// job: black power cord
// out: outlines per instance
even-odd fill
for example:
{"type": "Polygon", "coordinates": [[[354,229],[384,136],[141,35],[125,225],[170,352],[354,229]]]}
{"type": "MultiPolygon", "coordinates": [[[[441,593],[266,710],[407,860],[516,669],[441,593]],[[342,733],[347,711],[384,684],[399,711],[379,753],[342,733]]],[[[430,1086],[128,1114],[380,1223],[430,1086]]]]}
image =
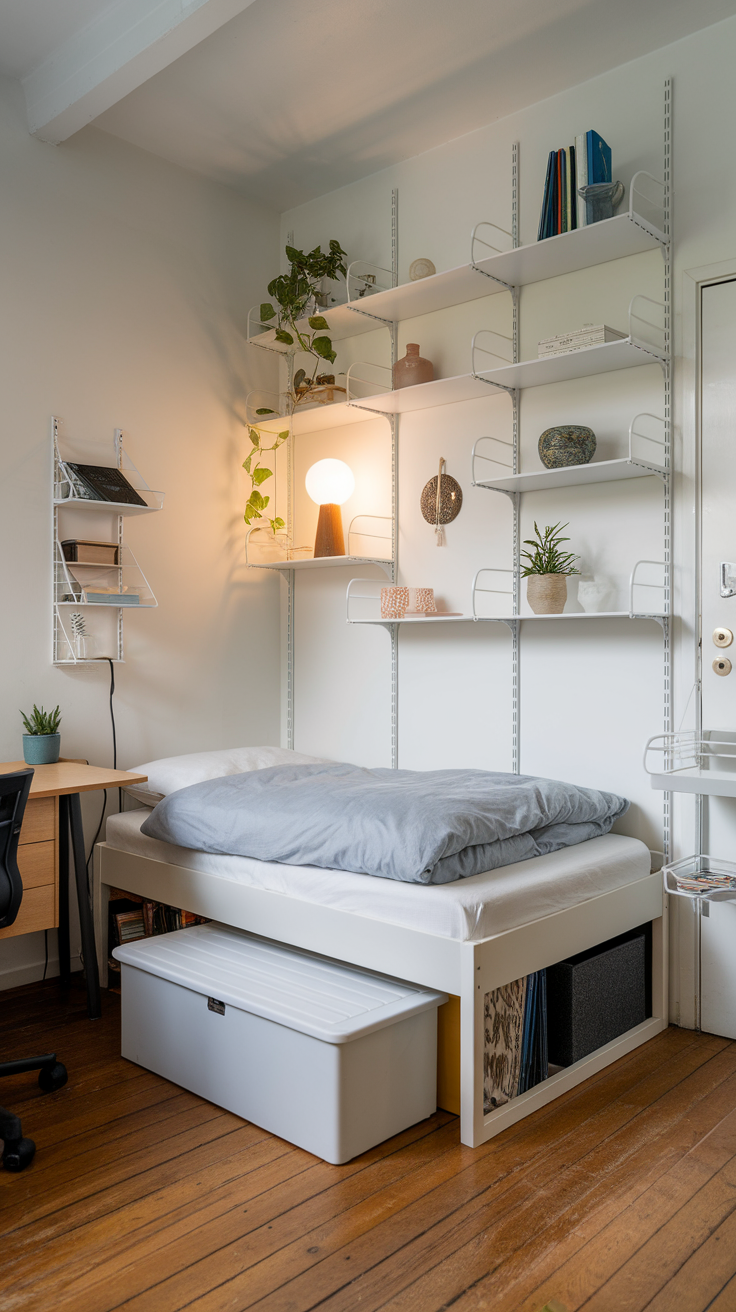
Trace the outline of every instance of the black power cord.
{"type": "MultiPolygon", "coordinates": [[[[113,756],[113,769],[117,769],[117,755],[116,728],[113,703],[113,698],[115,690],[114,664],[112,658],[107,658],[110,668],[109,706],[112,732],[113,756]]],[[[86,864],[88,879],[90,872],[90,863],[104,822],[107,803],[107,791],[104,791],[101,815],[86,864]]],[[[119,789],[119,809],[122,810],[122,789],[119,789]]]]}

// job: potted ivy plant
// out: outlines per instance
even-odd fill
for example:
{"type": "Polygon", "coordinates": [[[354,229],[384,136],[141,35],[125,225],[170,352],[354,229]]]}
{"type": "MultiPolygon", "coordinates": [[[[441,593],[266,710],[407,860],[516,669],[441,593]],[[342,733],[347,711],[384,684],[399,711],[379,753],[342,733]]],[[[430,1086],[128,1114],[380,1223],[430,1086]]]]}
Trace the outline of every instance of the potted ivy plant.
{"type": "Polygon", "coordinates": [[[58,704],[54,711],[48,713],[34,704],[30,717],[21,711],[22,720],[26,731],[23,735],[23,753],[26,764],[31,765],[52,764],[59,760],[60,740],[59,727],[61,716],[58,704]]]}
{"type": "Polygon", "coordinates": [[[580,572],[575,565],[578,555],[562,549],[562,544],[571,540],[561,534],[568,525],[559,523],[553,526],[546,526],[542,532],[534,522],[535,538],[524,540],[524,546],[531,549],[521,552],[522,567],[521,573],[527,580],[527,599],[534,614],[559,614],[563,612],[567,597],[567,577],[580,572]]]}
{"type": "MultiPolygon", "coordinates": [[[[347,272],[346,253],[336,240],[330,240],[328,252],[322,252],[321,245],[306,253],[288,244],[285,248],[290,267],[288,272],[277,277],[268,284],[268,293],[275,303],[265,302],[260,305],[260,320],[263,325],[273,328],[276,341],[286,346],[291,346],[311,357],[309,367],[298,369],[294,375],[291,397],[294,406],[309,401],[328,402],[333,400],[336,391],[345,393],[345,389],[336,386],[334,373],[318,371],[325,363],[334,364],[336,356],[329,333],[329,325],[325,316],[311,311],[324,306],[330,295],[322,291],[323,279],[333,280],[347,272]]],[[[274,412],[263,407],[256,412],[265,415],[274,412]]]]}

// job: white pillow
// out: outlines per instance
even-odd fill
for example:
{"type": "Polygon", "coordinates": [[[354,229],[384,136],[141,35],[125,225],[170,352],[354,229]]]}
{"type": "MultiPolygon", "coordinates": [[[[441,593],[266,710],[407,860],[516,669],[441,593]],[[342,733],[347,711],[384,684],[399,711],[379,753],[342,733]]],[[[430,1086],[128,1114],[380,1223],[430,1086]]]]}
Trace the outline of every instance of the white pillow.
{"type": "Polygon", "coordinates": [[[152,808],[165,796],[189,785],[215,778],[281,765],[323,763],[325,758],[309,756],[287,749],[269,746],[244,747],[196,753],[157,760],[133,768],[134,772],[148,775],[148,783],[128,786],[126,792],[137,800],[152,808]]]}

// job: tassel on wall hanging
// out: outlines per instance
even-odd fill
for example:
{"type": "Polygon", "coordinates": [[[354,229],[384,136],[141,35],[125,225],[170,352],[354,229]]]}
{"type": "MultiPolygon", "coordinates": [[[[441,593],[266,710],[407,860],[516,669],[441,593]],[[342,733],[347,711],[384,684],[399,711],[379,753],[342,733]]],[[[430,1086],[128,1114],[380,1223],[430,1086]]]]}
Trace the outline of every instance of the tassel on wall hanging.
{"type": "Polygon", "coordinates": [[[434,526],[436,546],[445,546],[444,526],[455,519],[461,510],[463,497],[462,490],[458,482],[451,476],[446,473],[446,463],[444,458],[440,458],[438,474],[425,485],[420,498],[421,513],[426,521],[434,526]]]}

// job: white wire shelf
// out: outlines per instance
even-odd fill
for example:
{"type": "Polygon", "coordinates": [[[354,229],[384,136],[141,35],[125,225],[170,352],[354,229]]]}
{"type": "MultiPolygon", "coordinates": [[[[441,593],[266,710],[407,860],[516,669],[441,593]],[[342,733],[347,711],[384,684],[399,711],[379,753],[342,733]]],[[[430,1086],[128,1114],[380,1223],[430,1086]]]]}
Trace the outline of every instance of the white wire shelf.
{"type": "Polygon", "coordinates": [[[663,866],[662,870],[665,892],[671,895],[705,902],[736,901],[736,864],[704,853],[698,853],[663,866]]]}
{"type": "Polygon", "coordinates": [[[320,405],[308,410],[297,408],[292,416],[271,417],[257,418],[251,425],[273,435],[288,430],[295,435],[313,433],[339,427],[373,421],[377,416],[365,412],[346,402],[337,402],[326,405],[320,405]]]}
{"type": "Polygon", "coordinates": [[[656,790],[736,798],[736,731],[718,731],[699,734],[688,731],[676,733],[656,735],[648,740],[644,753],[644,768],[650,776],[652,788],[656,790]]]}
{"type": "Polygon", "coordinates": [[[612,482],[652,476],[663,476],[667,473],[663,466],[649,465],[625,458],[596,462],[596,463],[553,470],[543,470],[509,476],[493,480],[478,480],[473,486],[510,493],[549,490],[561,487],[612,482]]]}
{"type": "Polygon", "coordinates": [[[392,562],[383,558],[349,555],[329,557],[312,557],[278,561],[249,562],[251,567],[271,569],[281,571],[342,567],[352,565],[374,564],[390,571],[392,562]]]}
{"type": "Polygon", "coordinates": [[[487,567],[478,570],[472,581],[470,612],[457,614],[439,612],[425,616],[411,615],[397,620],[380,616],[380,581],[357,578],[350,580],[346,594],[346,616],[348,623],[380,625],[401,624],[425,625],[468,622],[502,623],[508,626],[526,622],[622,620],[654,621],[663,627],[668,617],[665,610],[642,608],[635,603],[639,600],[639,589],[651,589],[664,592],[664,582],[652,582],[638,578],[640,570],[655,567],[658,572],[665,570],[662,562],[638,561],[632,570],[629,587],[630,608],[625,611],[586,611],[551,614],[535,614],[531,611],[514,612],[512,587],[489,586],[500,581],[496,576],[503,575],[513,578],[513,570],[487,567]],[[481,606],[491,604],[480,600],[488,594],[502,599],[497,604],[501,607],[509,606],[500,613],[490,614],[482,613],[481,606]]]}
{"type": "Polygon", "coordinates": [[[571,486],[613,482],[655,476],[665,481],[669,472],[660,459],[665,449],[664,434],[664,420],[659,416],[642,411],[630,423],[628,438],[628,455],[624,457],[549,470],[545,468],[524,473],[507,472],[499,477],[479,477],[477,472],[478,462],[508,471],[512,469],[509,459],[513,452],[513,443],[495,436],[483,436],[477,439],[472,452],[471,466],[473,486],[505,493],[509,495],[571,486]],[[495,452],[500,449],[503,459],[495,454],[486,454],[486,449],[495,452]],[[653,447],[660,460],[651,459],[653,447]],[[657,436],[646,429],[656,428],[657,436]]]}
{"type": "Polygon", "coordinates": [[[390,574],[393,563],[391,556],[392,544],[392,522],[390,516],[361,515],[351,519],[347,532],[348,554],[325,557],[313,557],[310,548],[293,546],[287,532],[272,534],[270,530],[256,524],[247,531],[245,541],[246,566],[253,568],[264,568],[287,572],[293,570],[335,568],[349,565],[376,564],[390,574]],[[366,552],[358,549],[365,544],[370,544],[366,552]]]}
{"type": "Polygon", "coordinates": [[[423,279],[373,293],[361,298],[360,307],[364,312],[389,322],[418,317],[500,292],[514,286],[524,286],[653,249],[667,243],[663,232],[633,210],[598,223],[519,248],[499,252],[423,279]]]}
{"type": "MultiPolygon", "coordinates": [[[[346,303],[324,308],[318,308],[313,312],[326,318],[329,326],[328,332],[333,341],[339,340],[377,330],[385,326],[375,315],[373,311],[359,312],[363,307],[364,303],[362,299],[350,305],[346,303]]],[[[259,318],[260,307],[254,307],[250,312],[248,318],[248,339],[249,344],[283,355],[295,354],[295,347],[275,341],[275,328],[262,323],[259,318]]],[[[311,333],[307,317],[297,321],[298,330],[303,333],[311,333]]]]}
{"type": "Polygon", "coordinates": [[[132,516],[155,512],[163,509],[164,493],[150,490],[137,488],[138,493],[144,500],[148,500],[149,504],[142,506],[135,504],[93,500],[74,496],[54,498],[53,504],[55,508],[59,508],[89,511],[105,511],[124,516],[132,516]]]}
{"type": "Polygon", "coordinates": [[[399,389],[356,401],[350,401],[346,405],[385,414],[402,414],[487,396],[489,387],[508,391],[523,388],[532,388],[630,368],[667,362],[665,356],[657,352],[652,345],[634,341],[631,337],[551,357],[507,364],[499,368],[471,373],[399,389]]]}

